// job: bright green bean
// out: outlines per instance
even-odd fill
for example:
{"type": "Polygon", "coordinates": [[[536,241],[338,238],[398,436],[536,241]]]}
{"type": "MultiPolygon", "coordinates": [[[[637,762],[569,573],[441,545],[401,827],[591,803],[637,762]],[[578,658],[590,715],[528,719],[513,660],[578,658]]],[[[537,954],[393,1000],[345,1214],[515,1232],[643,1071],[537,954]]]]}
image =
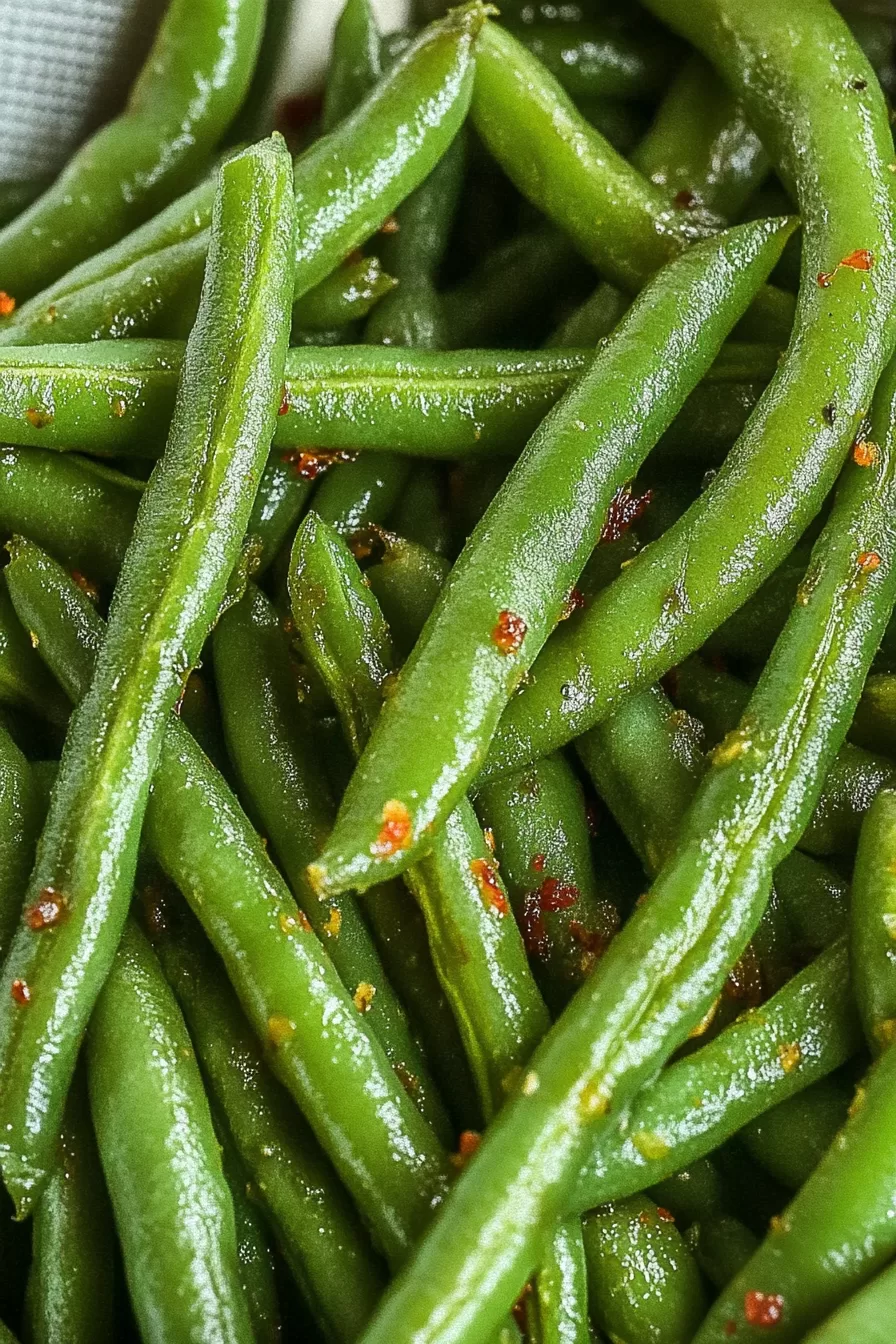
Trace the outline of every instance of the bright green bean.
{"type": "Polygon", "coordinates": [[[797,1190],[811,1174],[831,1144],[846,1118],[850,1099],[850,1090],[836,1080],[824,1079],[815,1083],[809,1088],[768,1111],[744,1127],[739,1136],[752,1156],[786,1189],[797,1190]]]}

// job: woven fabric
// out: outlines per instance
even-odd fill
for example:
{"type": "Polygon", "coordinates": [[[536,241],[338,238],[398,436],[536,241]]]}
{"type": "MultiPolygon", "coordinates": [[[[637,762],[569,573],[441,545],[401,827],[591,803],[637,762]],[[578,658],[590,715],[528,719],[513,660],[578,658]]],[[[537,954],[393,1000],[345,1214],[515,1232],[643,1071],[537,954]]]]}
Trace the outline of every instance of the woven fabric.
{"type": "Polygon", "coordinates": [[[0,182],[25,181],[55,175],[85,136],[120,107],[152,41],[165,0],[0,0],[0,182]]]}

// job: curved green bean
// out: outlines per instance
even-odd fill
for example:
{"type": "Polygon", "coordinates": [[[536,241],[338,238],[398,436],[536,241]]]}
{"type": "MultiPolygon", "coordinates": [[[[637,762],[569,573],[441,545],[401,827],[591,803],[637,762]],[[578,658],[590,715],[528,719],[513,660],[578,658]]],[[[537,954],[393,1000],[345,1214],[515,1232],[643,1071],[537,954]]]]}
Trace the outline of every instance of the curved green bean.
{"type": "Polygon", "coordinates": [[[870,1048],[876,1054],[896,1037],[896,870],[896,792],[888,788],[877,793],[863,821],[852,881],[850,914],[851,969],[858,1007],[870,1048]]]}
{"type": "Polygon", "coordinates": [[[831,1317],[805,1337],[805,1344],[853,1344],[857,1339],[867,1344],[889,1344],[896,1305],[896,1266],[890,1266],[843,1304],[831,1317]]]}
{"type": "Polygon", "coordinates": [[[6,729],[0,726],[0,960],[5,956],[22,912],[25,892],[45,811],[42,790],[33,775],[31,766],[6,729]]]}
{"type": "Polygon", "coordinates": [[[254,1344],[281,1344],[281,1322],[276,1280],[276,1264],[269,1234],[260,1209],[251,1197],[245,1172],[222,1122],[216,1117],[215,1130],[222,1152],[222,1164],[233,1204],[241,1289],[244,1295],[253,1332],[254,1344]]]}
{"type": "Polygon", "coordinates": [[[805,1182],[833,1142],[837,1133],[846,1119],[850,1098],[849,1088],[833,1079],[822,1079],[797,1095],[778,1105],[744,1127],[739,1136],[753,1158],[787,1189],[796,1190],[805,1182]]]}

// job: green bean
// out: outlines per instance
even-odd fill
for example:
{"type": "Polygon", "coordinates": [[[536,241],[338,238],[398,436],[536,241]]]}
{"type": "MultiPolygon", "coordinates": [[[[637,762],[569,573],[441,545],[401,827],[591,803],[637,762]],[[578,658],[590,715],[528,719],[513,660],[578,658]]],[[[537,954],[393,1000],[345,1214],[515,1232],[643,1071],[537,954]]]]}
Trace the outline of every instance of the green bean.
{"type": "Polygon", "coordinates": [[[197,1338],[249,1342],[254,1338],[240,1287],[233,1210],[207,1100],[183,1019],[149,945],[134,924],[128,924],[92,1017],[88,1040],[88,1073],[93,1121],[123,1253],[128,1286],[142,1338],[148,1341],[197,1338]]]}
{"type": "Polygon", "coordinates": [[[293,310],[293,323],[297,328],[311,332],[331,329],[365,318],[395,287],[398,281],[384,270],[378,257],[351,256],[333,273],[296,301],[293,310]]]}
{"type": "Polygon", "coordinates": [[[890,1266],[845,1302],[832,1316],[805,1337],[805,1344],[853,1344],[857,1339],[867,1344],[888,1344],[891,1336],[893,1315],[896,1310],[896,1266],[890,1266]]]}
{"type": "Polygon", "coordinates": [[[431,560],[442,558],[450,549],[452,523],[448,510],[449,489],[445,471],[440,464],[419,462],[415,466],[401,497],[389,517],[390,527],[407,542],[425,549],[431,560]]]}
{"type": "Polygon", "coordinates": [[[160,960],[182,1007],[208,1086],[225,1118],[229,1134],[249,1178],[253,1194],[265,1211],[291,1274],[328,1337],[349,1341],[356,1339],[373,1310],[383,1286],[383,1274],[349,1200],[309,1129],[265,1064],[261,1050],[222,971],[191,924],[163,907],[160,933],[156,945],[160,960]]]}
{"type": "MultiPolygon", "coordinates": [[[[740,1136],[750,1154],[782,1185],[791,1190],[798,1189],[811,1174],[831,1144],[846,1118],[850,1097],[849,1090],[833,1079],[823,1079],[752,1121],[741,1131],[740,1136]]],[[[853,970],[853,985],[857,979],[853,970]]]]}
{"type": "Polygon", "coordinates": [[[79,1075],[72,1089],[66,1111],[56,1165],[34,1214],[33,1257],[28,1282],[26,1311],[32,1344],[102,1344],[115,1338],[114,1321],[115,1233],[90,1119],[85,1079],[79,1075]]]}
{"type": "Polygon", "coordinates": [[[758,1239],[749,1228],[738,1219],[728,1214],[715,1214],[702,1219],[690,1229],[686,1239],[700,1268],[714,1286],[721,1290],[736,1275],[754,1252],[758,1244],[758,1239]]]}
{"type": "Polygon", "coordinates": [[[223,1167],[233,1205],[241,1290],[245,1299],[252,1329],[254,1344],[278,1344],[281,1339],[281,1320],[275,1275],[276,1264],[270,1238],[259,1208],[250,1196],[245,1172],[222,1122],[213,1113],[216,1135],[221,1146],[223,1167]]]}
{"type": "Polygon", "coordinates": [[[176,0],[167,10],[123,114],[103,127],[74,155],[61,175],[38,199],[0,232],[0,281],[9,293],[26,298],[87,257],[112,244],[179,193],[190,182],[236,113],[248,87],[263,32],[266,5],[260,0],[176,0]]]}
{"type": "Polygon", "coordinates": [[[23,986],[18,999],[9,991],[0,995],[0,1026],[5,1068],[0,1149],[4,1179],[22,1211],[27,1211],[48,1174],[48,1162],[84,1027],[113,956],[131,894],[143,814],[167,719],[218,609],[243,538],[272,433],[287,341],[288,297],[292,274],[292,210],[290,160],[281,142],[271,140],[228,162],[222,171],[202,307],[188,347],[178,404],[165,454],[145,494],[116,590],[109,627],[89,693],[75,712],[26,899],[36,909],[49,899],[54,916],[19,928],[4,967],[4,984],[23,986]]]}
{"type": "MultiPolygon", "coordinates": [[[[400,1084],[379,1045],[363,1025],[363,1015],[346,993],[319,941],[303,926],[298,907],[231,792],[176,715],[169,720],[146,814],[144,838],[159,864],[183,893],[221,958],[255,1034],[266,1048],[272,1069],[305,1113],[318,1138],[392,1259],[399,1259],[444,1192],[449,1168],[446,1156],[400,1084]]],[[[19,608],[40,631],[42,655],[75,700],[86,690],[103,636],[103,624],[92,604],[52,559],[23,540],[9,566],[19,608]]]]}
{"type": "Polygon", "coordinates": [[[608,1203],[587,1216],[583,1225],[592,1309],[598,1325],[613,1338],[638,1340],[644,1344],[688,1344],[706,1309],[698,1267],[673,1220],[644,1196],[633,1196],[619,1203],[608,1203]]]}
{"type": "Polygon", "coordinates": [[[451,1128],[421,1052],[412,1037],[407,1018],[391,985],[358,904],[350,896],[321,904],[308,886],[304,871],[328,832],[335,809],[317,768],[312,726],[298,704],[295,678],[282,628],[272,605],[260,590],[250,583],[245,596],[220,619],[213,638],[216,679],[230,755],[234,762],[246,807],[257,820],[302,909],[323,944],[350,995],[366,984],[377,987],[366,1020],[415,1102],[447,1146],[451,1141],[451,1128]]]}
{"type": "Polygon", "coordinates": [[[896,872],[894,868],[894,827],[896,823],[896,792],[884,788],[874,798],[863,822],[852,882],[850,915],[851,967],[857,1002],[869,1046],[875,1054],[891,1043],[896,1033],[896,872]]]}
{"type": "Polygon", "coordinates": [[[648,1192],[656,1204],[669,1210],[681,1226],[688,1227],[702,1218],[722,1213],[729,1202],[727,1186],[720,1173],[717,1164],[710,1158],[703,1157],[683,1169],[651,1186],[648,1192]]]}
{"type": "Polygon", "coordinates": [[[896,187],[891,173],[892,141],[881,96],[867,63],[838,17],[818,0],[798,0],[788,17],[809,36],[795,48],[787,39],[772,0],[756,0],[747,8],[732,0],[699,0],[684,7],[673,0],[650,0],[649,8],[683,28],[717,64],[785,176],[796,181],[804,230],[804,273],[797,318],[798,336],[721,471],[684,517],[599,597],[573,630],[559,631],[522,692],[508,708],[493,747],[491,769],[513,769],[578,735],[609,712],[622,697],[647,686],[696,648],[777,566],[818,511],[858,427],[892,342],[886,319],[896,296],[896,187]],[[813,138],[808,148],[805,139],[807,107],[812,107],[813,138]]]}
{"type": "Polygon", "coordinates": [[[729,1337],[728,1321],[735,1320],[738,1338],[763,1338],[769,1310],[776,1329],[775,1338],[784,1341],[800,1339],[892,1257],[896,1240],[892,1214],[893,1167],[892,1109],[896,1072],[896,1054],[887,1051],[864,1079],[843,1130],[750,1261],[717,1301],[698,1335],[700,1344],[729,1337]]]}
{"type": "Polygon", "coordinates": [[[568,764],[560,755],[543,759],[529,771],[486,787],[475,799],[480,820],[494,835],[496,856],[538,983],[551,1009],[558,1012],[588,975],[619,924],[619,914],[596,874],[592,859],[583,792],[568,764]]]}
{"type": "Polygon", "coordinates": [[[591,1338],[587,1314],[587,1271],[581,1219],[577,1217],[561,1223],[550,1238],[533,1284],[533,1291],[526,1295],[526,1314],[527,1338],[530,1344],[590,1344],[591,1338]]]}
{"type": "Polygon", "coordinates": [[[142,492],[141,483],[116,471],[75,455],[58,455],[36,448],[6,446],[0,450],[0,526],[7,536],[20,533],[49,549],[60,562],[96,582],[115,581],[133,528],[142,492]]]}
{"type": "Polygon", "coordinates": [[[66,699],[53,684],[35,651],[33,640],[19,622],[11,605],[4,577],[0,574],[0,703],[15,708],[25,708],[54,727],[64,724],[68,715],[68,705],[66,699]]]}
{"type": "Polygon", "coordinates": [[[348,536],[368,525],[385,522],[400,497],[410,471],[410,463],[405,457],[389,454],[363,454],[355,460],[331,470],[315,493],[314,510],[339,533],[348,536]]]}
{"type": "Polygon", "coordinates": [[[775,866],[797,842],[831,759],[843,737],[896,594],[896,537],[890,515],[894,486],[892,382],[886,378],[874,405],[874,421],[882,452],[870,468],[848,467],[830,517],[812,555],[816,582],[804,605],[795,607],[738,728],[718,752],[688,812],[677,846],[651,889],[534,1054],[518,1091],[504,1106],[409,1267],[394,1283],[365,1338],[365,1344],[396,1344],[439,1321],[439,1341],[485,1339],[537,1257],[538,1228],[564,1204],[590,1142],[607,1126],[609,1110],[620,1111],[704,1016],[760,919],[775,866]]]}
{"type": "Polygon", "coordinates": [[[275,449],[268,458],[255,499],[247,527],[247,537],[250,545],[254,545],[256,553],[254,575],[259,578],[268,570],[299,519],[313,488],[310,474],[302,475],[291,452],[280,453],[275,449]]]}
{"type": "Polygon", "coordinates": [[[844,934],[848,923],[848,885],[831,867],[795,850],[775,871],[775,889],[781,899],[791,933],[792,945],[796,953],[804,958],[815,954],[844,934]]]}
{"type": "Polygon", "coordinates": [[[25,892],[45,811],[41,788],[33,776],[32,768],[5,728],[0,727],[0,958],[5,956],[21,914],[25,892]]]}
{"type": "Polygon", "coordinates": [[[381,39],[375,16],[368,0],[347,0],[335,26],[331,56],[324,95],[322,113],[322,125],[325,132],[330,132],[354,110],[382,76],[381,39]]]}
{"type": "Polygon", "coordinates": [[[661,91],[667,82],[676,53],[667,36],[653,32],[622,31],[614,23],[536,24],[510,28],[510,32],[551,72],[572,98],[597,96],[616,99],[644,99],[661,91]]]}
{"type": "Polygon", "coordinates": [[[589,370],[543,422],[467,544],[393,696],[387,702],[312,878],[321,889],[366,885],[404,867],[426,847],[431,828],[442,820],[474,777],[500,715],[556,621],[595,542],[614,492],[629,478],[719,350],[726,333],[767,272],[793,225],[782,221],[732,231],[689,250],[655,280],[599,352],[589,370]],[[406,810],[409,825],[402,845],[379,857],[375,845],[384,806],[394,800],[406,810]],[[631,377],[634,359],[645,381],[631,377]]]}
{"type": "MultiPolygon", "coordinates": [[[[466,113],[472,84],[472,47],[484,17],[484,7],[477,2],[458,9],[426,31],[362,104],[331,133],[313,144],[296,162],[296,252],[295,297],[300,297],[330,273],[338,261],[377,230],[385,217],[421,182],[454,137],[466,113]]],[[[207,245],[213,183],[206,182],[107,252],[101,253],[29,301],[2,325],[0,344],[44,344],[51,340],[90,340],[109,335],[139,334],[161,306],[201,271],[207,245]]]]}
{"type": "Polygon", "coordinates": [[[873,674],[867,679],[850,732],[850,737],[853,742],[871,751],[879,751],[891,756],[896,755],[896,677],[892,672],[873,674]]]}
{"type": "Polygon", "coordinates": [[[367,541],[378,561],[366,571],[365,577],[383,613],[396,651],[402,661],[412,649],[435,603],[449,569],[448,562],[421,545],[388,531],[377,529],[367,541]]]}

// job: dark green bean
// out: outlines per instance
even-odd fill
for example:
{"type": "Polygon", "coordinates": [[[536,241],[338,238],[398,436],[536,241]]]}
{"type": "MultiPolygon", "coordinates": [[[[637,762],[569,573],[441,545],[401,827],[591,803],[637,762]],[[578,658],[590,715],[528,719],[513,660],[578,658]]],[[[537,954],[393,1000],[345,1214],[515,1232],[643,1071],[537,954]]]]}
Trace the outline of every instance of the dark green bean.
{"type": "Polygon", "coordinates": [[[70,1094],[54,1169],[36,1209],[33,1226],[32,1262],[28,1282],[26,1310],[31,1344],[105,1344],[115,1339],[114,1303],[115,1291],[115,1232],[90,1117],[85,1078],[78,1074],[70,1094]]]}
{"type": "Polygon", "coordinates": [[[396,1344],[439,1321],[438,1339],[472,1343],[486,1339],[537,1257],[539,1230],[567,1199],[589,1144],[607,1126],[609,1108],[620,1111],[702,1019],[757,925],[769,894],[774,867],[796,843],[858,701],[861,686],[896,597],[896,529],[892,520],[896,475],[894,455],[894,368],[876,396],[873,416],[882,451],[869,468],[847,467],[832,513],[812,555],[816,582],[805,604],[795,607],[737,731],[722,745],[689,810],[678,845],[653,886],[533,1056],[517,1092],[502,1108],[409,1266],[395,1281],[365,1337],[365,1344],[396,1344]]]}
{"type": "Polygon", "coordinates": [[[620,1202],[606,1204],[584,1218],[583,1229],[592,1310],[598,1325],[612,1338],[637,1340],[641,1344],[689,1344],[706,1308],[699,1269],[673,1219],[642,1194],[620,1202]]]}
{"type": "Polygon", "coordinates": [[[342,535],[348,536],[369,525],[385,522],[400,497],[411,470],[410,461],[405,457],[389,454],[363,454],[354,461],[333,467],[314,494],[314,511],[342,535]]]}
{"type": "Polygon", "coordinates": [[[112,959],[131,895],[144,810],[166,723],[219,607],[242,541],[272,434],[287,342],[288,300],[293,260],[291,163],[282,141],[272,139],[229,161],[222,170],[202,305],[187,351],[180,395],[166,451],[145,493],[112,605],[109,626],[90,689],[73,717],[26,901],[36,909],[49,899],[54,915],[19,927],[4,968],[0,1012],[5,1084],[0,1102],[0,1158],[7,1187],[25,1212],[49,1174],[48,1162],[84,1028],[112,959]]]}
{"type": "Polygon", "coordinates": [[[475,776],[501,714],[557,620],[600,531],[613,494],[633,473],[720,349],[727,332],[769,270],[793,225],[785,220],[738,228],[688,250],[653,281],[596,356],[592,365],[539,428],[467,544],[395,692],[386,703],[357,772],[347,792],[330,840],[313,873],[320,889],[367,885],[411,863],[475,776]],[[406,810],[408,825],[402,844],[382,853],[376,847],[384,806],[394,801],[406,810]],[[632,378],[633,360],[643,376],[632,378]]]}
{"type": "MultiPolygon", "coordinates": [[[[170,717],[147,809],[143,836],[161,867],[182,891],[222,959],[245,1012],[277,1075],[303,1109],[319,1140],[391,1257],[399,1259],[442,1195],[449,1171],[447,1158],[394,1074],[381,1047],[363,1025],[362,1014],[347,994],[319,941],[304,927],[297,906],[238,803],[180,720],[170,717]]],[[[40,632],[43,656],[75,699],[86,690],[103,636],[103,624],[92,604],[53,560],[28,542],[20,542],[9,567],[19,607],[40,632]]]]}
{"type": "Polygon", "coordinates": [[[870,1048],[876,1054],[896,1038],[896,791],[883,788],[874,798],[863,822],[852,880],[850,915],[851,967],[858,1007],[870,1048]]]}
{"type": "Polygon", "coordinates": [[[0,702],[10,707],[26,709],[57,728],[67,720],[69,707],[65,698],[47,675],[35,650],[33,637],[21,625],[12,607],[4,578],[0,574],[0,702]]]}
{"type": "Polygon", "coordinates": [[[350,896],[321,904],[307,885],[305,871],[329,829],[335,808],[318,768],[312,722],[302,713],[288,647],[277,614],[264,594],[250,583],[245,596],[220,619],[213,638],[216,679],[229,750],[239,778],[243,800],[269,840],[301,908],[326,949],[349,994],[355,994],[363,984],[376,986],[376,994],[365,1017],[368,1027],[377,1036],[397,1073],[406,1082],[410,1095],[448,1147],[451,1143],[451,1128],[421,1052],[412,1036],[405,1013],[390,983],[357,902],[350,896]]]}
{"type": "Polygon", "coordinates": [[[398,282],[392,275],[385,272],[379,257],[358,255],[349,257],[335,272],[297,300],[293,308],[293,323],[296,328],[309,332],[333,329],[364,318],[393,290],[398,282]]]}
{"type": "Polygon", "coordinates": [[[362,1330],[383,1288],[383,1273],[346,1194],[303,1119],[265,1065],[262,1052],[219,965],[203,944],[201,934],[163,905],[156,944],[161,963],[182,1006],[206,1081],[227,1123],[227,1129],[251,1183],[253,1195],[263,1207],[291,1273],[321,1326],[336,1340],[353,1341],[362,1330]]]}
{"type": "Polygon", "coordinates": [[[750,1229],[737,1218],[724,1213],[709,1215],[693,1225],[689,1231],[686,1239],[700,1268],[713,1285],[719,1289],[724,1288],[750,1258],[758,1244],[758,1239],[750,1229]]]}
{"type": "Polygon", "coordinates": [[[394,533],[378,529],[371,537],[368,544],[377,560],[366,572],[365,577],[385,617],[395,649],[402,661],[412,649],[433,607],[449,570],[449,563],[423,546],[394,533]]]}
{"type": "Polygon", "coordinates": [[[5,728],[0,727],[0,959],[5,956],[20,917],[37,841],[43,822],[45,807],[41,788],[33,776],[32,767],[5,728]]]}
{"type": "Polygon", "coordinates": [[[88,1037],[88,1072],[93,1122],[123,1253],[130,1296],[143,1340],[204,1339],[252,1344],[253,1334],[240,1286],[233,1210],[205,1092],[184,1022],[151,948],[135,925],[127,924],[91,1021],[88,1037]]]}
{"type": "Polygon", "coordinates": [[[649,8],[684,29],[717,65],[784,174],[796,181],[804,230],[804,276],[797,321],[799,335],[721,471],[684,517],[599,597],[573,630],[559,631],[521,694],[509,705],[494,744],[491,769],[515,768],[581,734],[628,694],[649,685],[698,646],[773,571],[817,513],[859,425],[892,343],[887,318],[896,297],[896,180],[891,172],[892,137],[877,82],[839,17],[816,0],[797,0],[788,17],[809,36],[795,47],[787,38],[773,0],[688,0],[649,0],[649,8]],[[808,149],[805,138],[809,102],[815,134],[808,149]]]}
{"type": "MultiPolygon", "coordinates": [[[[822,1079],[809,1088],[768,1111],[744,1127],[739,1136],[749,1152],[781,1185],[791,1190],[798,1189],[811,1174],[831,1144],[846,1118],[850,1099],[850,1089],[835,1079],[822,1079]]],[[[857,982],[853,971],[853,986],[857,982]]]]}
{"type": "Polygon", "coordinates": [[[549,1240],[530,1292],[526,1295],[526,1324],[528,1344],[592,1344],[587,1312],[588,1291],[587,1272],[581,1219],[576,1217],[559,1224],[549,1240]]]}
{"type": "Polygon", "coordinates": [[[325,132],[330,132],[351,113],[375,85],[382,75],[381,40],[374,13],[368,0],[347,0],[336,24],[322,108],[322,125],[325,132]]]}
{"type": "Polygon", "coordinates": [[[850,740],[871,751],[883,752],[890,756],[896,756],[896,675],[889,672],[869,675],[850,731],[850,740]]]}
{"type": "Polygon", "coordinates": [[[851,1297],[826,1321],[805,1337],[805,1344],[854,1344],[857,1339],[866,1344],[889,1344],[896,1305],[896,1266],[891,1266],[883,1271],[861,1290],[851,1297]]]}
{"type": "Polygon", "coordinates": [[[617,99],[645,99],[661,91],[666,84],[677,53],[666,35],[654,31],[622,30],[612,23],[541,24],[537,22],[509,30],[551,73],[572,98],[596,96],[617,99]]]}
{"type": "Polygon", "coordinates": [[[415,466],[400,499],[389,517],[389,527],[408,543],[418,545],[426,550],[431,560],[440,558],[450,550],[452,523],[448,509],[449,486],[445,470],[441,464],[419,462],[415,466]]]}
{"type": "Polygon", "coordinates": [[[229,1135],[212,1109],[216,1133],[222,1152],[222,1163],[233,1205],[241,1290],[246,1302],[255,1344],[281,1344],[281,1323],[276,1281],[276,1261],[267,1228],[259,1208],[250,1194],[245,1171],[234,1149],[229,1135]]]}
{"type": "Polygon", "coordinates": [[[263,31],[266,5],[260,0],[177,0],[168,7],[124,112],[93,135],[71,159],[59,178],[30,206],[0,232],[0,283],[9,293],[26,298],[84,259],[113,243],[186,188],[238,110],[249,85],[263,31]]]}

